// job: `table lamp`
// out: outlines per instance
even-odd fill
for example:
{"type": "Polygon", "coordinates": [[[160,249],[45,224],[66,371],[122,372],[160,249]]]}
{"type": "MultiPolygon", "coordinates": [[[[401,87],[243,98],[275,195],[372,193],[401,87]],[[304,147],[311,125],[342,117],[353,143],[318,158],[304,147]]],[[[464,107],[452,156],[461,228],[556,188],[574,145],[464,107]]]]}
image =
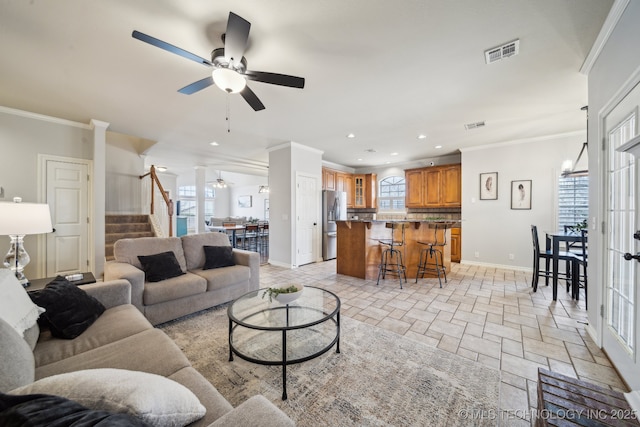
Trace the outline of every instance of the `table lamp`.
{"type": "Polygon", "coordinates": [[[24,248],[24,244],[23,240],[25,235],[47,233],[52,231],[52,225],[50,212],[48,204],[22,203],[21,198],[15,197],[13,202],[0,202],[0,235],[8,235],[11,240],[11,246],[4,260],[4,266],[11,269],[15,274],[17,278],[24,287],[28,286],[29,282],[23,272],[24,268],[30,261],[30,257],[24,248]]]}

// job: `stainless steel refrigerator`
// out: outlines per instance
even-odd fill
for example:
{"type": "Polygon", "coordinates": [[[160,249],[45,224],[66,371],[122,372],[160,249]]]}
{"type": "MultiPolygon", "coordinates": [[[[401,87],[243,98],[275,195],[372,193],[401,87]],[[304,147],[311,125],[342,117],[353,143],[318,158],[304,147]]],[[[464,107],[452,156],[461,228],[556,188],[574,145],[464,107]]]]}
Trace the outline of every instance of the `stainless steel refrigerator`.
{"type": "Polygon", "coordinates": [[[323,190],[322,194],[323,220],[323,259],[328,260],[336,258],[337,252],[337,229],[336,220],[346,220],[347,214],[346,192],[337,191],[323,190]]]}

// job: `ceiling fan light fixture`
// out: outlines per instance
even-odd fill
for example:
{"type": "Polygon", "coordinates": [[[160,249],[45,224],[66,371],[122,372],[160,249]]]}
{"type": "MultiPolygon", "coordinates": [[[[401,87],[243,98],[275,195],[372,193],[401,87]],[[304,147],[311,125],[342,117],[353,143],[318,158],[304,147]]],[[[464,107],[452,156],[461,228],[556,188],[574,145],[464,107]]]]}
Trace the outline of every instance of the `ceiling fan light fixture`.
{"type": "Polygon", "coordinates": [[[245,88],[246,84],[246,79],[240,74],[232,69],[219,67],[213,70],[212,75],[214,83],[218,87],[222,90],[229,93],[236,93],[240,92],[245,88]]]}

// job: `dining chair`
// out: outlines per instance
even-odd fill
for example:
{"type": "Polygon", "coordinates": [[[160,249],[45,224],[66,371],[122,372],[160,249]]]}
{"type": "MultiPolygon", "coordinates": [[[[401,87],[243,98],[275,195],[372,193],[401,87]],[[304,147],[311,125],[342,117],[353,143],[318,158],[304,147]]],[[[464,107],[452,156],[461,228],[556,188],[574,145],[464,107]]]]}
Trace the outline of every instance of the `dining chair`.
{"type": "Polygon", "coordinates": [[[247,224],[244,231],[243,236],[243,240],[242,245],[243,249],[247,250],[258,251],[258,236],[259,228],[258,224],[247,224]]]}
{"type": "MultiPolygon", "coordinates": [[[[533,272],[532,283],[533,291],[536,292],[538,287],[539,277],[545,277],[545,285],[548,286],[549,278],[553,278],[553,271],[550,270],[551,261],[553,258],[552,250],[547,250],[541,251],[539,241],[537,226],[531,225],[532,240],[533,248],[533,272]],[[544,260],[544,269],[541,269],[540,260],[544,260]]],[[[570,284],[572,267],[574,267],[576,260],[575,254],[567,251],[560,251],[558,255],[559,261],[566,261],[566,268],[564,273],[558,272],[558,277],[563,278],[569,282],[566,283],[570,284]]]]}
{"type": "Polygon", "coordinates": [[[588,229],[581,229],[581,238],[579,242],[580,249],[580,253],[576,255],[576,267],[574,280],[572,282],[572,297],[578,302],[579,298],[580,288],[583,288],[585,293],[585,306],[587,303],[587,287],[588,279],[587,281],[588,247],[588,229]],[[582,272],[580,269],[581,266],[582,272]]]}

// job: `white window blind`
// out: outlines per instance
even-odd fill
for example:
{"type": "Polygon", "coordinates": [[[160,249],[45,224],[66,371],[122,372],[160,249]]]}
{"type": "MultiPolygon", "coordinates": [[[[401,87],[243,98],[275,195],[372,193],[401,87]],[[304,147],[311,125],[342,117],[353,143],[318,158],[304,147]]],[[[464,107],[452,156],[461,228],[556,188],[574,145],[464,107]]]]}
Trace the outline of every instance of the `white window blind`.
{"type": "Polygon", "coordinates": [[[564,231],[565,226],[574,226],[578,223],[588,218],[589,191],[588,182],[588,175],[582,176],[569,176],[565,177],[561,176],[559,179],[558,200],[558,225],[559,231],[564,231]]]}

